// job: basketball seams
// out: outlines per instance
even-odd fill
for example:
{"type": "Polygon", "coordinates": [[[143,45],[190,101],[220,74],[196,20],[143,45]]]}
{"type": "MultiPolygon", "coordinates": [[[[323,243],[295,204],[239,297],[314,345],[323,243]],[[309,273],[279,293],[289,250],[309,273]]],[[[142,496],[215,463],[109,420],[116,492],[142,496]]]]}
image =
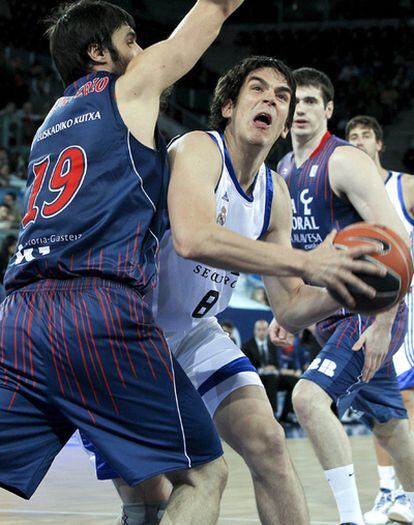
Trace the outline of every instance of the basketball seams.
{"type": "MultiPolygon", "coordinates": [[[[395,232],[384,226],[362,222],[358,222],[351,225],[338,232],[334,240],[334,245],[340,249],[347,249],[358,246],[372,246],[381,243],[385,249],[385,244],[389,244],[389,249],[384,250],[376,255],[363,257],[373,264],[383,264],[387,269],[388,275],[396,280],[399,286],[394,288],[393,294],[397,297],[394,304],[401,300],[406,293],[411,282],[411,278],[413,273],[413,264],[411,254],[408,247],[403,241],[395,232]]],[[[391,308],[392,304],[385,308],[381,308],[381,311],[391,308]]],[[[386,292],[385,288],[382,292],[386,292]]],[[[387,292],[391,295],[391,291],[387,292]]]]}

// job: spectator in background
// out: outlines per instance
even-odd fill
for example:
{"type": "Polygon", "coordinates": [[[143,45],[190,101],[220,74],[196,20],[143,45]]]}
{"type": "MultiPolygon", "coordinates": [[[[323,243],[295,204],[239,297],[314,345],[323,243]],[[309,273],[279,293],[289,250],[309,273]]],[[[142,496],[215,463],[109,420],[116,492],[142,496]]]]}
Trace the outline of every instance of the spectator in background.
{"type": "Polygon", "coordinates": [[[293,420],[292,393],[293,389],[298,381],[298,377],[292,370],[281,368],[279,358],[280,350],[268,339],[268,331],[269,323],[264,320],[257,320],[254,326],[254,337],[242,344],[242,350],[257,370],[265,389],[273,410],[275,414],[278,408],[277,395],[278,391],[285,391],[286,393],[284,405],[279,420],[281,422],[287,422],[293,420]]]}
{"type": "Polygon", "coordinates": [[[13,254],[16,246],[17,240],[16,235],[7,235],[3,240],[0,250],[0,267],[1,285],[3,282],[4,273],[7,267],[10,258],[13,254]]]}
{"type": "Polygon", "coordinates": [[[269,305],[264,287],[257,287],[253,289],[251,296],[251,298],[255,301],[259,302],[259,303],[264,305],[269,306],[269,305]]]}
{"type": "Polygon", "coordinates": [[[8,150],[5,148],[1,147],[0,150],[0,187],[5,187],[9,185],[10,173],[10,160],[8,150]]]}
{"type": "Polygon", "coordinates": [[[228,320],[224,320],[220,322],[220,324],[222,328],[229,336],[232,341],[239,347],[241,347],[241,338],[239,330],[237,329],[232,321],[228,320]]]}
{"type": "Polygon", "coordinates": [[[10,209],[10,215],[12,218],[13,226],[18,227],[22,217],[17,205],[17,197],[15,193],[13,192],[8,192],[4,195],[3,204],[4,204],[8,205],[10,209]]]}
{"type": "Polygon", "coordinates": [[[0,230],[7,230],[12,229],[14,224],[13,219],[10,208],[7,204],[2,203],[1,205],[0,203],[0,230]]]}

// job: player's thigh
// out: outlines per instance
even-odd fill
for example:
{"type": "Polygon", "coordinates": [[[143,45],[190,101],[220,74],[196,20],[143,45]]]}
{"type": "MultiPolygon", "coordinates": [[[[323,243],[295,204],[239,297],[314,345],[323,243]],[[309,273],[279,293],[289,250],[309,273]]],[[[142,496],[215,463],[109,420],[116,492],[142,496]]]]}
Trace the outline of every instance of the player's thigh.
{"type": "Polygon", "coordinates": [[[379,425],[384,424],[390,421],[407,420],[407,412],[405,408],[394,369],[392,363],[385,363],[368,383],[362,383],[362,387],[352,401],[352,409],[361,414],[362,419],[369,427],[378,422],[379,425]]]}
{"type": "Polygon", "coordinates": [[[122,285],[105,281],[92,286],[83,281],[58,296],[59,305],[55,313],[58,319],[69,319],[65,326],[65,341],[70,351],[67,356],[63,345],[58,357],[72,374],[68,374],[69,379],[76,379],[71,389],[66,387],[63,392],[56,391],[56,403],[74,425],[83,432],[103,458],[104,470],[124,479],[132,486],[163,472],[186,468],[213,460],[222,454],[217,434],[205,406],[189,380],[173,358],[161,331],[153,321],[151,309],[137,292],[122,285]]]}
{"type": "Polygon", "coordinates": [[[195,329],[183,339],[181,343],[174,352],[179,363],[202,398],[212,418],[218,407],[228,395],[232,392],[241,388],[254,385],[264,388],[256,370],[242,351],[236,346],[214,318],[210,318],[201,321],[195,329]]]}
{"type": "Polygon", "coordinates": [[[414,430],[414,388],[409,388],[407,389],[401,390],[401,393],[405,407],[407,411],[409,420],[410,428],[414,430]]]}
{"type": "Polygon", "coordinates": [[[271,406],[264,389],[257,386],[248,386],[232,391],[219,406],[214,417],[214,421],[221,437],[236,451],[243,456],[250,455],[261,455],[265,458],[267,452],[277,453],[278,448],[283,447],[284,433],[282,428],[275,418],[271,406]]]}
{"type": "Polygon", "coordinates": [[[0,387],[0,485],[9,490],[25,498],[30,498],[50,467],[55,457],[75,430],[62,416],[45,402],[41,402],[37,399],[30,399],[16,390],[0,387]]]}

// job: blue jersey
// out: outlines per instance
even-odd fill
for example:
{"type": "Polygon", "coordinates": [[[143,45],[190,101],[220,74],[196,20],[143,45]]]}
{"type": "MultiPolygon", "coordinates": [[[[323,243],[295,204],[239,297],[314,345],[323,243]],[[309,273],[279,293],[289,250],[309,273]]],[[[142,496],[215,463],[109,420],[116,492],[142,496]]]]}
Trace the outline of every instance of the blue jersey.
{"type": "Polygon", "coordinates": [[[145,292],[154,280],[159,239],[164,232],[166,219],[166,195],[169,171],[166,147],[160,135],[156,133],[156,150],[142,144],[133,137],[122,120],[117,107],[115,96],[116,75],[101,71],[87,76],[75,82],[66,89],[63,97],[58,100],[35,135],[30,153],[24,215],[21,225],[16,251],[9,264],[5,278],[7,294],[40,278],[65,279],[77,277],[96,276],[119,281],[145,292]]]}
{"type": "Polygon", "coordinates": [[[326,132],[320,144],[307,160],[297,169],[293,152],[288,153],[280,162],[277,170],[286,181],[291,195],[293,212],[292,227],[292,244],[293,248],[308,250],[317,247],[334,228],[338,230],[342,229],[348,225],[362,220],[351,204],[335,195],[330,186],[328,164],[331,156],[337,147],[350,144],[326,132]]]}

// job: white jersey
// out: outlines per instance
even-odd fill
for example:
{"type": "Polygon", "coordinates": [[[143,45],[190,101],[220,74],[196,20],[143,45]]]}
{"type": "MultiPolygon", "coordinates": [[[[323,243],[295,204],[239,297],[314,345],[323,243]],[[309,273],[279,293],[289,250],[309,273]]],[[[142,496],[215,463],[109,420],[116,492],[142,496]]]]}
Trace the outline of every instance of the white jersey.
{"type": "MultiPolygon", "coordinates": [[[[414,386],[414,312],[413,305],[414,301],[413,290],[413,284],[406,297],[408,309],[408,331],[402,346],[394,356],[393,361],[399,381],[400,387],[402,389],[414,386]]],[[[402,178],[403,174],[395,171],[390,171],[387,180],[386,178],[385,186],[390,199],[393,204],[411,239],[411,251],[413,254],[414,228],[414,220],[409,214],[403,198],[402,183],[402,178]]]]}
{"type": "MultiPolygon", "coordinates": [[[[201,263],[179,257],[173,248],[171,232],[167,231],[161,240],[159,278],[157,287],[154,291],[154,317],[163,330],[173,351],[182,338],[203,319],[215,316],[227,307],[238,278],[238,273],[215,268],[201,263]]],[[[270,169],[264,164],[260,167],[250,196],[245,194],[236,177],[222,134],[215,132],[208,133],[219,149],[223,160],[221,174],[215,190],[216,210],[216,223],[251,239],[258,239],[267,231],[271,212],[273,193],[273,181],[270,169]]]]}
{"type": "Polygon", "coordinates": [[[389,175],[385,182],[385,187],[389,197],[394,206],[410,237],[411,241],[411,251],[413,254],[414,230],[414,219],[410,215],[403,199],[402,182],[403,173],[393,171],[389,171],[389,175]]]}

